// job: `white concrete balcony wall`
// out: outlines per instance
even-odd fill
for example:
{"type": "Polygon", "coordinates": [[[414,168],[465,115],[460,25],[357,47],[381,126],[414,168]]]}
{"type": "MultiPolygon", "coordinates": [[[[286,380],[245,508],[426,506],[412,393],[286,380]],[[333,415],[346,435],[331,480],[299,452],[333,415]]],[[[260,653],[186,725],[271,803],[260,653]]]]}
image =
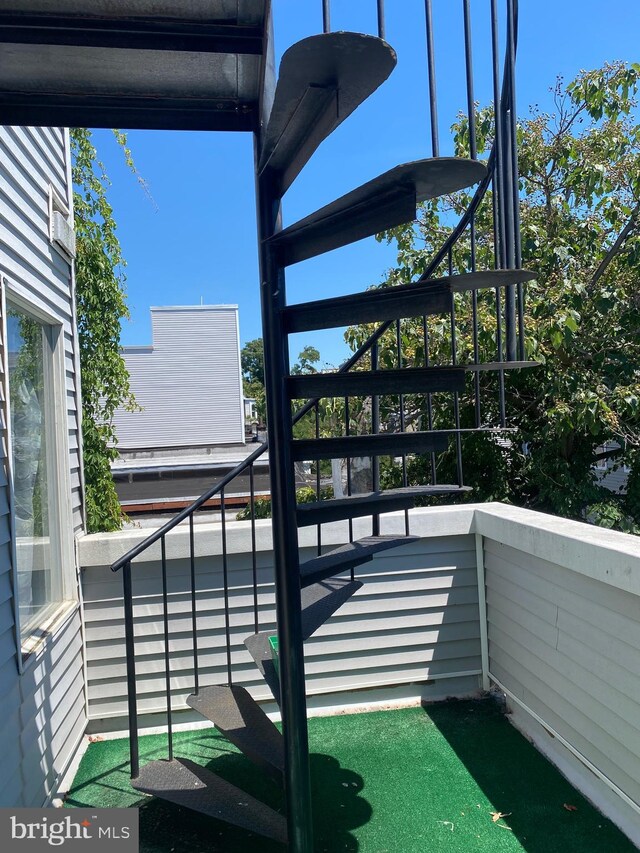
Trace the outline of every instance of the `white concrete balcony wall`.
{"type": "MultiPolygon", "coordinates": [[[[486,504],[412,510],[410,530],[422,540],[379,556],[355,570],[365,586],[306,644],[307,686],[312,710],[351,704],[477,695],[483,687],[496,686],[507,696],[512,721],[607,815],[640,846],[640,538],[501,504],[486,504]]],[[[85,605],[90,725],[97,731],[126,729],[126,694],[121,581],[107,566],[148,534],[143,530],[83,538],[80,547],[85,605]]],[[[134,563],[139,702],[143,726],[163,726],[164,679],[159,544],[134,563]]],[[[198,619],[203,684],[227,682],[219,523],[197,525],[198,619]]],[[[269,694],[241,641],[253,631],[249,523],[228,523],[232,654],[234,677],[267,703],[269,694]]],[[[193,684],[188,583],[187,529],[168,535],[172,684],[174,708],[182,707],[193,684]]],[[[257,522],[260,628],[274,627],[273,562],[269,522],[257,522]]],[[[324,529],[324,546],[347,542],[347,524],[334,524],[324,529]]],[[[383,532],[404,532],[404,513],[383,516],[383,532]]],[[[301,531],[305,557],[314,556],[315,530],[301,531]]],[[[370,534],[370,526],[357,521],[355,536],[370,534]]]]}

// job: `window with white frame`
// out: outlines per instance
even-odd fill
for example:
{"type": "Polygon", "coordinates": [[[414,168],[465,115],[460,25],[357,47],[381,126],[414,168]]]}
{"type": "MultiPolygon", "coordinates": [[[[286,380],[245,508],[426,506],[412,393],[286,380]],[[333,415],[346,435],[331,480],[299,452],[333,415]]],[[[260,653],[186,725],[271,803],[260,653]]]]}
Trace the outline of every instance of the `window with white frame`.
{"type": "Polygon", "coordinates": [[[62,335],[61,328],[40,318],[7,295],[5,307],[9,429],[9,461],[10,465],[17,609],[23,651],[29,651],[31,645],[39,639],[69,596],[67,579],[69,566],[68,538],[70,523],[62,461],[66,456],[61,436],[59,412],[64,400],[55,405],[61,384],[56,379],[62,335]]]}

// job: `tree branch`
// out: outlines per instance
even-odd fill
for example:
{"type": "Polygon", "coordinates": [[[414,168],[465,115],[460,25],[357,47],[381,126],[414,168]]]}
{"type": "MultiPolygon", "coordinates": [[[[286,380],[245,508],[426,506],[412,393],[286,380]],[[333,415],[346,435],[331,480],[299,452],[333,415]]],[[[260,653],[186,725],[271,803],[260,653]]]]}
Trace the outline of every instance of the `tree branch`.
{"type": "Polygon", "coordinates": [[[588,286],[588,290],[593,290],[598,281],[604,274],[611,263],[620,252],[628,237],[632,234],[638,223],[638,218],[640,215],[640,203],[638,203],[634,209],[627,223],[612,246],[608,251],[596,270],[588,286]]]}

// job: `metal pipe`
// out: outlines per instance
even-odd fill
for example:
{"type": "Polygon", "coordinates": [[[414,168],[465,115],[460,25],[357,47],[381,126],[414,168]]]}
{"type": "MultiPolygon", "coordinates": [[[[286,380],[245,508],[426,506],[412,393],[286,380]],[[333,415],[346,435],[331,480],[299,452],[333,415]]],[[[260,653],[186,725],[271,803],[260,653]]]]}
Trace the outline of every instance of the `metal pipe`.
{"type": "Polygon", "coordinates": [[[386,38],[385,10],[384,0],[377,0],[377,12],[378,30],[378,34],[379,38],[384,39],[386,38]]]}
{"type": "MultiPolygon", "coordinates": [[[[398,369],[402,369],[403,365],[402,345],[401,336],[401,321],[399,318],[396,322],[396,347],[397,363],[398,369]]],[[[404,394],[399,394],[399,410],[400,432],[404,434],[406,424],[404,406],[404,394]]],[[[402,482],[404,488],[408,485],[407,464],[407,457],[405,453],[402,454],[402,482]]],[[[409,536],[409,511],[405,508],[405,534],[409,536]]]]}
{"type": "MultiPolygon", "coordinates": [[[[320,467],[321,463],[320,459],[316,459],[316,497],[319,502],[321,499],[321,476],[320,467]]],[[[315,410],[315,437],[318,441],[320,437],[320,426],[319,405],[319,401],[316,401],[315,410]]],[[[322,524],[317,524],[317,555],[320,556],[322,552],[322,524]]]]}
{"type": "Polygon", "coordinates": [[[191,589],[191,605],[193,645],[194,677],[194,691],[197,695],[199,691],[198,647],[197,640],[196,590],[195,565],[194,530],[194,517],[192,513],[189,518],[190,567],[191,589]]]}
{"type": "MultiPolygon", "coordinates": [[[[345,434],[348,438],[350,434],[350,419],[349,398],[345,397],[345,434]]],[[[346,457],[347,489],[347,495],[351,496],[351,461],[350,457],[346,457]]],[[[348,518],[349,542],[354,542],[353,527],[353,518],[348,518]]],[[[352,580],[354,573],[352,568],[352,570],[352,580]]]]}
{"type": "Polygon", "coordinates": [[[330,32],[330,0],[323,0],[322,8],[323,14],[323,32],[326,33],[330,32]]]}
{"type": "MultiPolygon", "coordinates": [[[[295,486],[292,475],[293,465],[291,457],[292,425],[290,403],[285,393],[282,377],[289,374],[288,343],[282,320],[286,299],[286,288],[283,267],[279,264],[276,252],[267,240],[281,228],[280,199],[267,171],[257,177],[256,193],[262,317],[264,334],[265,379],[268,413],[268,425],[277,619],[279,645],[281,705],[285,760],[284,777],[290,853],[313,853],[312,806],[310,781],[301,610],[300,571],[298,549],[295,486]]],[[[256,133],[254,146],[256,166],[259,158],[259,137],[256,133]]]]}
{"type": "Polygon", "coordinates": [[[228,563],[227,550],[225,500],[224,489],[221,493],[221,528],[222,550],[223,584],[225,629],[228,685],[231,686],[233,682],[231,652],[230,618],[229,597],[228,563]]]}
{"type": "Polygon", "coordinates": [[[429,108],[431,131],[432,156],[436,158],[439,157],[439,144],[438,123],[437,100],[437,92],[435,72],[435,59],[433,25],[432,12],[432,0],[425,0],[425,14],[428,70],[429,96],[429,108]]]}
{"type": "Polygon", "coordinates": [[[131,562],[126,562],[123,568],[123,594],[124,616],[126,662],[127,680],[128,704],[129,745],[130,757],[130,773],[132,780],[139,777],[139,755],[136,682],[135,653],[134,626],[132,591],[131,562]]]}
{"type": "MultiPolygon", "coordinates": [[[[429,350],[429,337],[427,316],[423,315],[423,336],[425,360],[425,367],[430,367],[429,350]]],[[[429,432],[433,430],[433,420],[432,393],[426,394],[427,414],[427,423],[429,432]]],[[[431,471],[431,481],[434,486],[437,482],[436,457],[433,451],[430,455],[431,471]]]]}
{"type": "Polygon", "coordinates": [[[172,716],[171,689],[169,638],[168,593],[166,551],[166,543],[164,535],[161,539],[162,594],[163,606],[163,623],[165,659],[165,683],[167,707],[167,725],[168,747],[168,757],[170,761],[173,760],[173,739],[172,716]]]}
{"type": "MultiPolygon", "coordinates": [[[[377,435],[380,431],[380,421],[379,398],[377,395],[372,395],[372,410],[371,417],[372,433],[377,435]]],[[[372,456],[372,491],[379,491],[380,487],[380,465],[378,456],[372,456]]],[[[371,349],[371,368],[372,372],[379,370],[379,350],[378,343],[376,340],[371,349]]],[[[372,535],[376,536],[380,535],[380,515],[376,514],[372,516],[372,535]]]]}
{"type": "Polygon", "coordinates": [[[249,469],[250,489],[251,525],[252,559],[253,606],[254,612],[254,627],[255,633],[259,633],[258,600],[257,561],[256,534],[255,503],[254,469],[252,464],[249,469]]]}
{"type": "MultiPolygon", "coordinates": [[[[456,461],[458,481],[458,485],[464,486],[460,426],[461,428],[459,398],[459,394],[456,390],[453,395],[454,418],[456,433],[456,461]]],[[[451,357],[453,366],[457,366],[457,348],[455,295],[451,302],[450,319],[451,343],[451,357]]],[[[452,252],[450,249],[448,263],[449,275],[453,275],[453,259],[452,252]]]]}
{"type": "MultiPolygon", "coordinates": [[[[471,159],[477,159],[476,113],[474,86],[471,21],[470,0],[463,0],[465,55],[467,100],[467,105],[469,128],[469,155],[471,159]]],[[[474,363],[479,364],[478,309],[478,292],[474,289],[471,294],[472,308],[472,328],[474,363]]],[[[474,375],[474,402],[476,427],[481,425],[480,372],[476,371],[474,375]]],[[[472,273],[476,271],[476,238],[475,213],[470,224],[470,264],[472,273]]]]}

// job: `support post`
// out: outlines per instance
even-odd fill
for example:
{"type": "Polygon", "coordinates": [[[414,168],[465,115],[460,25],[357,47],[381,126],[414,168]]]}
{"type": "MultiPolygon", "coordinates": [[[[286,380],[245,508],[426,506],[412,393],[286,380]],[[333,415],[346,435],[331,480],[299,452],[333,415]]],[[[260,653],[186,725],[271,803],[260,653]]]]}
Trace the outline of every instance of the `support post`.
{"type": "MultiPolygon", "coordinates": [[[[275,251],[264,241],[281,228],[280,198],[268,171],[258,176],[256,186],[265,377],[275,571],[276,603],[279,646],[281,706],[285,754],[285,789],[287,808],[289,850],[293,853],[313,853],[313,843],[302,628],[301,621],[301,596],[296,519],[296,499],[291,456],[292,422],[290,403],[285,393],[284,377],[289,373],[288,340],[282,321],[282,311],[285,306],[285,288],[284,269],[279,262],[275,251]]],[[[256,134],[255,141],[256,167],[258,162],[259,138],[256,134]]]]}
{"type": "Polygon", "coordinates": [[[487,692],[490,688],[489,666],[487,616],[484,561],[483,538],[481,534],[475,533],[478,595],[481,653],[482,677],[482,689],[487,692]]]}

